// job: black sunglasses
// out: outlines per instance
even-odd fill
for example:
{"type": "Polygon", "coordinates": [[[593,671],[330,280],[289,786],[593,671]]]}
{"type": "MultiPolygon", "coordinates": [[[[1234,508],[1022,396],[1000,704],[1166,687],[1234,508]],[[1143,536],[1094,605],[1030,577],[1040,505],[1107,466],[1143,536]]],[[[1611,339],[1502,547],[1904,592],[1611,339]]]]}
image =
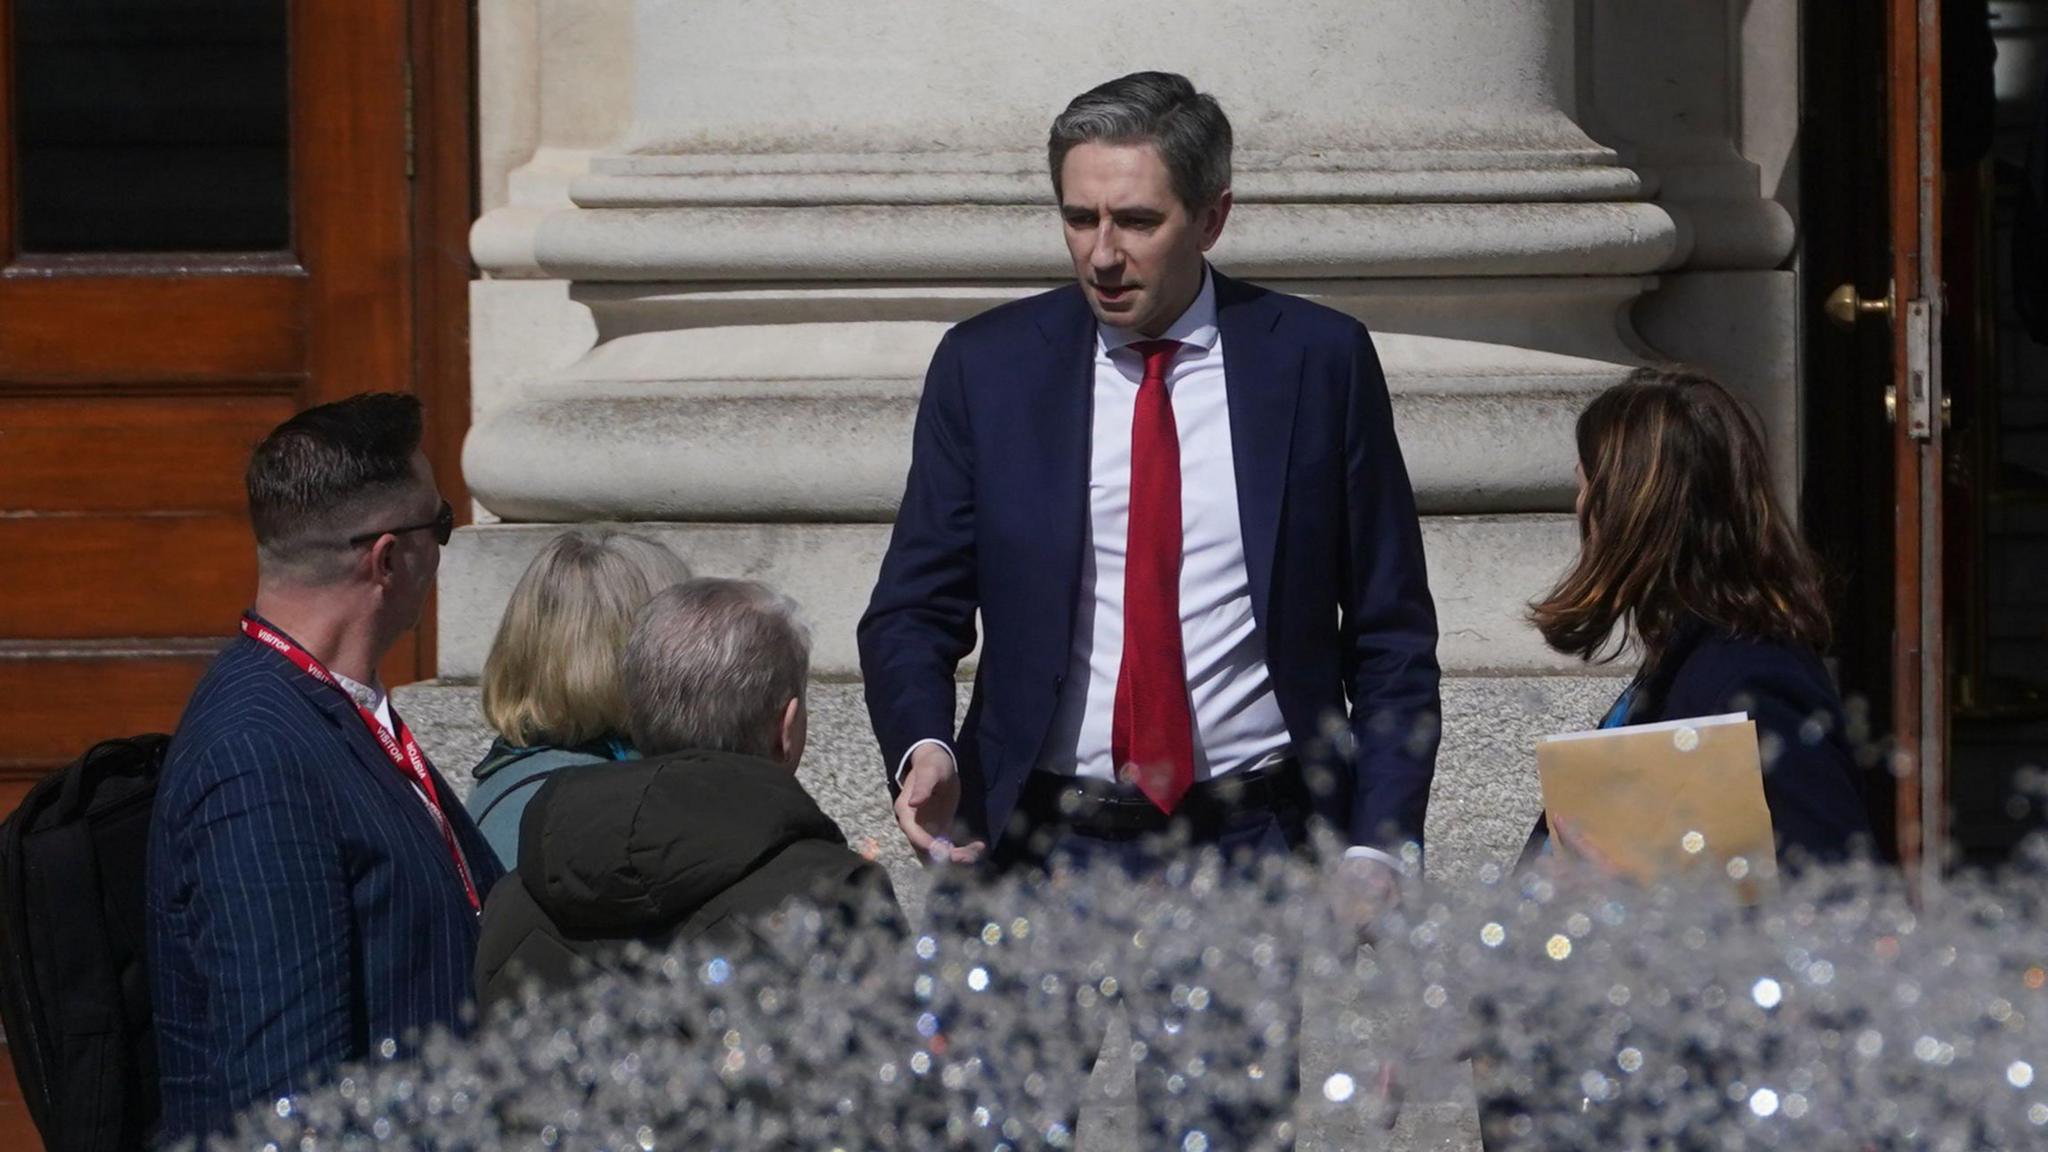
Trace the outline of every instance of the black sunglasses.
{"type": "Polygon", "coordinates": [[[350,537],[348,543],[351,547],[375,540],[385,535],[396,535],[423,530],[432,530],[438,544],[445,547],[450,541],[455,525],[455,513],[451,505],[443,499],[435,516],[431,521],[363,533],[350,537]]]}

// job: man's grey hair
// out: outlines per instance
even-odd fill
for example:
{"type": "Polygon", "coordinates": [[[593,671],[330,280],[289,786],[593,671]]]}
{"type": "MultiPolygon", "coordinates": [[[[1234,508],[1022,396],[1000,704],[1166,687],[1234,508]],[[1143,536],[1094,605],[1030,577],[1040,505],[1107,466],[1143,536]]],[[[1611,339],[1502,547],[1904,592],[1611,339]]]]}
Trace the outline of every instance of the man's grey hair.
{"type": "Polygon", "coordinates": [[[803,696],[809,672],[810,638],[793,599],[759,582],[697,577],[657,594],[639,613],[624,655],[624,675],[631,739],[642,754],[652,756],[689,749],[714,750],[773,758],[787,702],[803,696]]]}
{"type": "Polygon", "coordinates": [[[1155,143],[1164,158],[1175,194],[1190,211],[1212,205],[1231,185],[1232,127],[1215,97],[1198,91],[1186,77],[1168,72],[1137,72],[1105,83],[1075,98],[1053,123],[1047,148],[1055,197],[1062,196],[1062,166],[1067,153],[1079,143],[1155,143]]]}

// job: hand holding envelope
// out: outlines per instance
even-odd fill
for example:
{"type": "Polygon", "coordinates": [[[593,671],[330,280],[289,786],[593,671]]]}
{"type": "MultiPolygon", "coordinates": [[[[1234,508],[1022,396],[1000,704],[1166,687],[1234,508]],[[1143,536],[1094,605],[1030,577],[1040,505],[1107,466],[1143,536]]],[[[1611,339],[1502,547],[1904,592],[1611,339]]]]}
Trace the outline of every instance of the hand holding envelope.
{"type": "Polygon", "coordinates": [[[1718,876],[1734,882],[1745,899],[1754,899],[1777,870],[1772,826],[1762,787],[1761,764],[1754,721],[1741,713],[1546,737],[1537,744],[1538,765],[1545,808],[1552,828],[1569,828],[1570,836],[1553,840],[1567,857],[1578,842],[1610,872],[1641,883],[1692,881],[1718,876]]]}

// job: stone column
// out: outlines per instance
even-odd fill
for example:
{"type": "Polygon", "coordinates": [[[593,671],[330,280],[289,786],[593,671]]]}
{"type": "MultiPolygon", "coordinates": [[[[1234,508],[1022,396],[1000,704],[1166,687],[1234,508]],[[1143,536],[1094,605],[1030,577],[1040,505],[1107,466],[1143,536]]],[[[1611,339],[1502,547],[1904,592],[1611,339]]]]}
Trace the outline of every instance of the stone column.
{"type": "MultiPolygon", "coordinates": [[[[1236,212],[1213,258],[1223,270],[1354,313],[1375,331],[1420,505],[1443,632],[1447,718],[1430,831],[1434,864],[1451,876],[1510,859],[1535,812],[1532,738],[1597,717],[1616,685],[1546,652],[1521,614],[1573,556],[1571,425],[1582,402],[1650,355],[1630,317],[1663,273],[1704,252],[1718,268],[1777,263],[1789,242],[1755,192],[1697,177],[1668,202],[1612,148],[1590,136],[1577,107],[1595,79],[1627,72],[1574,0],[1143,0],[1108,8],[1081,0],[639,0],[485,0],[486,213],[475,228],[477,415],[463,464],[485,522],[460,534],[444,562],[440,671],[452,683],[477,675],[506,595],[527,559],[562,523],[631,522],[673,543],[699,571],[770,579],[805,603],[816,629],[818,759],[807,775],[838,813],[894,850],[880,773],[860,702],[853,639],[902,486],[922,371],[947,324],[1069,278],[1043,157],[1047,125],[1072,94],[1139,66],[1181,70],[1221,99],[1236,126],[1236,212]]],[[[1722,125],[1706,124],[1689,172],[1740,159],[1722,125]]]]}

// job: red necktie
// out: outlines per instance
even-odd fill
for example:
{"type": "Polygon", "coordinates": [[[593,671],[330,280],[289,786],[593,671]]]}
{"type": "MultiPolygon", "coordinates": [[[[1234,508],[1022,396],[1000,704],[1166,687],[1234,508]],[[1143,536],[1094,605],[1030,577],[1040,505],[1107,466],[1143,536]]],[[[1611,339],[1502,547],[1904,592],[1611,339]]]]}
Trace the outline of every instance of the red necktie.
{"type": "Polygon", "coordinates": [[[1128,532],[1123,612],[1124,638],[1112,723],[1112,756],[1120,771],[1128,769],[1140,790],[1164,812],[1172,812],[1193,783],[1193,736],[1184,660],[1179,591],[1183,544],[1180,455],[1176,424],[1165,378],[1180,342],[1150,339],[1129,346],[1144,357],[1144,371],[1133,418],[1128,532]]]}

